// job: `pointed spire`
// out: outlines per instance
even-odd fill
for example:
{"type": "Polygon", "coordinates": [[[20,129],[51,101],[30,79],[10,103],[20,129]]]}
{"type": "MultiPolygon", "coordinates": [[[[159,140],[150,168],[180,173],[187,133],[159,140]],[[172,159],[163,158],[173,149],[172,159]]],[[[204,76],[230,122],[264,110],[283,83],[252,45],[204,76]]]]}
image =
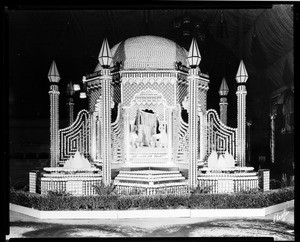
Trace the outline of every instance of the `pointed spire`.
{"type": "Polygon", "coordinates": [[[188,62],[190,66],[190,67],[194,67],[200,64],[201,58],[200,52],[195,38],[193,38],[190,46],[188,57],[187,60],[188,58],[188,62]]]}
{"type": "Polygon", "coordinates": [[[236,78],[237,83],[241,84],[245,84],[248,78],[248,74],[245,67],[243,60],[241,60],[237,73],[236,78]]]}
{"type": "Polygon", "coordinates": [[[107,39],[105,38],[103,41],[101,49],[99,53],[98,59],[100,64],[101,64],[101,66],[109,67],[112,61],[112,57],[110,49],[108,43],[107,39]]]}
{"type": "Polygon", "coordinates": [[[229,89],[226,81],[224,77],[223,79],[219,90],[219,95],[222,96],[227,96],[229,91],[229,89]]]}
{"type": "Polygon", "coordinates": [[[51,83],[58,83],[60,79],[60,78],[56,65],[55,61],[53,60],[52,64],[51,65],[50,69],[48,73],[48,78],[51,83]]]}

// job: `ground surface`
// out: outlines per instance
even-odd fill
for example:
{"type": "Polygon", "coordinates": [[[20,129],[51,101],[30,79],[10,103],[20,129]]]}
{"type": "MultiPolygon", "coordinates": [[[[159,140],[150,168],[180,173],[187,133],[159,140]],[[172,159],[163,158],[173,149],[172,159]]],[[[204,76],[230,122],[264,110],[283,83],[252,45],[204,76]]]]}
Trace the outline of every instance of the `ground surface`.
{"type": "Polygon", "coordinates": [[[74,237],[228,237],[273,237],[275,241],[289,240],[295,240],[294,231],[294,209],[290,209],[284,217],[274,223],[273,219],[276,214],[283,215],[282,211],[278,213],[269,215],[265,217],[249,218],[232,218],[228,219],[220,218],[177,218],[141,219],[129,219],[107,220],[96,219],[92,220],[39,220],[16,212],[10,211],[10,234],[6,238],[51,238],[74,237]]]}

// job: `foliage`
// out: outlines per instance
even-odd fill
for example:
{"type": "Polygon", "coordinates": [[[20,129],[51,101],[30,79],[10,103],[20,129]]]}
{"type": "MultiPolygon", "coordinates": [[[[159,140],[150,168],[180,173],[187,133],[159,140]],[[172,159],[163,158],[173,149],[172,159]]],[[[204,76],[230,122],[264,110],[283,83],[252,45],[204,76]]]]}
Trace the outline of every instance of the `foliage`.
{"type": "Polygon", "coordinates": [[[48,191],[47,195],[51,197],[52,196],[71,196],[72,194],[65,191],[57,190],[51,190],[49,191],[48,191]]]}
{"type": "Polygon", "coordinates": [[[294,186],[295,180],[295,176],[293,175],[290,176],[289,186],[294,186]]]}
{"type": "Polygon", "coordinates": [[[114,183],[112,183],[108,185],[105,185],[102,181],[100,185],[95,185],[93,186],[97,195],[102,196],[113,195],[117,195],[116,190],[115,191],[116,187],[116,186],[112,184],[114,183]]]}
{"type": "Polygon", "coordinates": [[[286,173],[283,173],[281,179],[282,180],[270,179],[270,189],[276,189],[288,187],[294,186],[294,175],[291,175],[288,179],[286,173]]]}
{"type": "Polygon", "coordinates": [[[199,186],[199,185],[194,189],[193,189],[190,191],[192,195],[193,194],[206,194],[210,192],[212,188],[211,186],[199,186]]]}
{"type": "Polygon", "coordinates": [[[205,209],[212,208],[216,209],[235,208],[257,208],[269,206],[294,199],[294,186],[281,189],[271,190],[267,192],[256,191],[235,193],[231,194],[214,194],[196,193],[183,195],[165,194],[147,196],[145,195],[123,195],[79,196],[72,196],[66,193],[61,193],[53,192],[46,195],[34,194],[23,191],[10,190],[10,202],[15,204],[40,210],[117,210],[140,209],[161,209],[180,208],[205,209]]]}
{"type": "Polygon", "coordinates": [[[288,181],[287,177],[285,173],[282,174],[281,183],[281,188],[287,187],[288,185],[288,181]]]}
{"type": "Polygon", "coordinates": [[[281,188],[281,182],[275,179],[270,179],[270,189],[277,189],[281,188]]]}
{"type": "Polygon", "coordinates": [[[246,190],[242,190],[238,193],[245,194],[256,194],[263,191],[261,190],[263,189],[257,188],[254,188],[246,190]]]}

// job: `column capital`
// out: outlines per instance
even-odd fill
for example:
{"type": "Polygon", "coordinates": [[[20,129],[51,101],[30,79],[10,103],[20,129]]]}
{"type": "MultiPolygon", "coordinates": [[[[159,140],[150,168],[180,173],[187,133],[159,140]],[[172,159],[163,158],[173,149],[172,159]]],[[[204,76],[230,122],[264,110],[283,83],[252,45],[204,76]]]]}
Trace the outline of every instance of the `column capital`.
{"type": "Polygon", "coordinates": [[[101,69],[101,76],[100,77],[101,79],[105,77],[109,77],[112,78],[110,69],[108,68],[105,68],[101,69]]]}

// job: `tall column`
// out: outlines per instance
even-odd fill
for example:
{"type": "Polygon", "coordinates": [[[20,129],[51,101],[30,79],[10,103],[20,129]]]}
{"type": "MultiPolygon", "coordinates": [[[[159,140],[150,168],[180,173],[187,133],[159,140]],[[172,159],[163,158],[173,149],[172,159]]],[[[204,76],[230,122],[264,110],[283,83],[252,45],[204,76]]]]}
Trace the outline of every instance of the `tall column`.
{"type": "Polygon", "coordinates": [[[239,68],[236,77],[237,82],[239,86],[238,86],[236,94],[237,96],[237,143],[236,141],[237,149],[237,159],[241,167],[245,166],[245,164],[246,156],[245,158],[246,148],[245,144],[246,142],[246,93],[247,95],[246,87],[245,85],[248,78],[248,75],[244,64],[242,60],[241,60],[239,68]]]}
{"type": "Polygon", "coordinates": [[[200,78],[198,74],[199,70],[198,66],[199,66],[201,60],[201,56],[198,47],[197,43],[195,38],[193,38],[189,51],[188,57],[187,59],[190,66],[189,74],[187,78],[188,79],[189,89],[189,130],[188,128],[189,136],[189,165],[188,180],[190,188],[196,188],[197,184],[197,162],[198,132],[197,121],[198,115],[197,117],[198,107],[198,83],[200,78]]]}
{"type": "Polygon", "coordinates": [[[110,91],[111,87],[111,80],[112,80],[109,69],[103,69],[102,74],[100,78],[102,86],[102,113],[101,117],[102,131],[104,132],[101,132],[102,136],[101,138],[103,155],[103,170],[102,168],[103,176],[103,181],[105,185],[107,185],[111,183],[111,95],[110,91]]]}
{"type": "Polygon", "coordinates": [[[74,121],[74,107],[73,96],[75,91],[74,90],[72,82],[69,82],[67,86],[67,92],[68,100],[67,104],[68,108],[69,124],[70,126],[74,121]]]}
{"type": "Polygon", "coordinates": [[[101,83],[102,106],[101,113],[102,111],[101,120],[101,126],[102,124],[101,131],[102,129],[101,136],[101,143],[103,162],[102,169],[103,177],[103,183],[108,186],[111,182],[111,151],[112,153],[111,144],[111,131],[112,133],[111,124],[111,85],[112,77],[110,71],[110,65],[112,61],[111,52],[108,43],[106,39],[104,39],[98,58],[99,62],[103,68],[101,71],[100,81],[101,83]]]}
{"type": "Polygon", "coordinates": [[[270,115],[271,123],[271,131],[270,142],[271,158],[272,163],[276,162],[275,161],[275,122],[276,114],[272,114],[270,115]]]}
{"type": "Polygon", "coordinates": [[[74,121],[74,104],[73,99],[74,98],[70,97],[67,104],[68,106],[68,114],[69,118],[68,122],[69,120],[69,125],[71,125],[74,121]]]}
{"type": "Polygon", "coordinates": [[[225,78],[223,78],[219,91],[220,99],[220,104],[219,102],[220,110],[220,120],[221,120],[223,124],[227,125],[227,105],[228,107],[227,96],[229,91],[225,78]]]}
{"type": "Polygon", "coordinates": [[[197,185],[197,148],[198,144],[197,139],[198,135],[197,120],[197,96],[198,92],[197,83],[197,69],[190,69],[190,72],[188,77],[189,87],[189,184],[191,188],[195,188],[197,185]]]}
{"type": "Polygon", "coordinates": [[[59,90],[58,85],[60,78],[55,62],[56,61],[53,61],[48,74],[48,78],[50,82],[50,89],[49,93],[50,97],[50,163],[51,167],[56,167],[58,163],[59,159],[59,105],[59,94],[60,94],[59,90]]]}

